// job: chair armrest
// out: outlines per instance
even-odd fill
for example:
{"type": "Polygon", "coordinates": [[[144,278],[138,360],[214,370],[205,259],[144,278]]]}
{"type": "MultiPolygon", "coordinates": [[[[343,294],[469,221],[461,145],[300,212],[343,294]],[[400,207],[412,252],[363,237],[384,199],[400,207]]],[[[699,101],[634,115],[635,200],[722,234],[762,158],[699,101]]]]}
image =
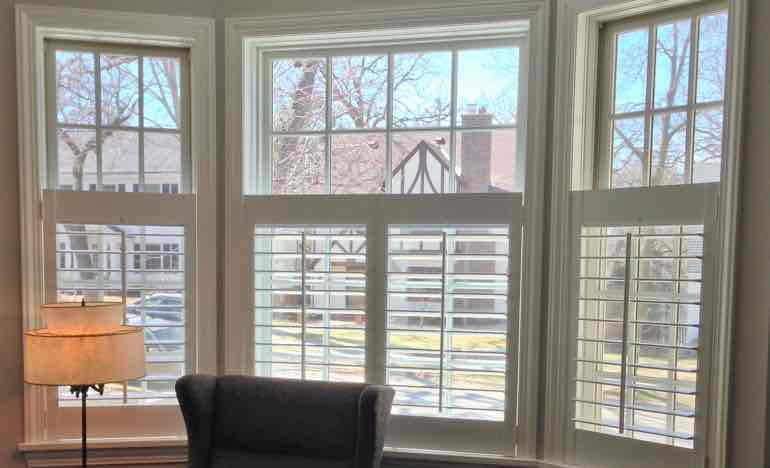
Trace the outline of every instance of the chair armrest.
{"type": "Polygon", "coordinates": [[[354,468],[379,468],[382,460],[386,428],[395,392],[391,387],[372,385],[366,387],[360,396],[359,405],[358,437],[354,464],[354,468]]]}
{"type": "Polygon", "coordinates": [[[187,431],[188,441],[188,452],[189,468],[208,468],[210,455],[214,417],[214,396],[217,378],[210,375],[186,375],[177,380],[175,388],[181,411],[183,415],[187,431]]]}

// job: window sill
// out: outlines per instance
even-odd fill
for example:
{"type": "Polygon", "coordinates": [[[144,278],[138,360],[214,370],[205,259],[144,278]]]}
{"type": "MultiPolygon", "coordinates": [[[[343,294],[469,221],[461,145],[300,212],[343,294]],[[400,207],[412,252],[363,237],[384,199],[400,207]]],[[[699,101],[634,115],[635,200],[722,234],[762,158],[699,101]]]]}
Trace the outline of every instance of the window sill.
{"type": "MultiPolygon", "coordinates": [[[[151,465],[155,466],[185,464],[187,460],[186,436],[157,438],[123,438],[97,439],[89,441],[89,462],[99,466],[120,465],[151,465]]],[[[480,465],[506,467],[537,468],[567,468],[567,466],[530,459],[480,454],[392,448],[385,447],[385,466],[405,466],[409,461],[450,463],[460,465],[480,465]]],[[[78,465],[80,455],[80,441],[71,439],[52,441],[22,442],[17,445],[18,451],[24,455],[28,468],[78,465]]]]}

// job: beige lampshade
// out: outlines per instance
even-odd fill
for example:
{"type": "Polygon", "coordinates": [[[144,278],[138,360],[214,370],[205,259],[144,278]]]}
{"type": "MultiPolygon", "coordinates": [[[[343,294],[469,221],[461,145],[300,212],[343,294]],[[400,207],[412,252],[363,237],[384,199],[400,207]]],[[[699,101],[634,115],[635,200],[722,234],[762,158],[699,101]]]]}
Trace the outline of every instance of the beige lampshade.
{"type": "Polygon", "coordinates": [[[140,378],[145,375],[145,357],[144,336],[142,328],[121,325],[125,305],[118,303],[61,303],[41,305],[41,312],[47,323],[46,328],[25,332],[24,343],[24,374],[26,383],[40,385],[86,385],[118,382],[140,378]]]}

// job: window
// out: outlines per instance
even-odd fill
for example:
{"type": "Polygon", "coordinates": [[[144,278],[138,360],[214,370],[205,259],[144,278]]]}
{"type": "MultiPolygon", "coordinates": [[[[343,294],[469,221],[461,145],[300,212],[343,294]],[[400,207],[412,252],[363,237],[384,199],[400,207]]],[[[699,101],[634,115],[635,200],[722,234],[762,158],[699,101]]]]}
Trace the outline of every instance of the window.
{"type": "MultiPolygon", "coordinates": [[[[104,396],[93,396],[94,407],[90,414],[99,435],[147,434],[147,427],[140,427],[130,416],[132,409],[140,405],[154,422],[153,430],[169,434],[184,432],[182,422],[176,415],[174,381],[194,369],[196,343],[189,338],[195,325],[195,293],[190,258],[194,258],[195,194],[179,194],[179,187],[190,187],[191,166],[188,154],[188,64],[185,50],[64,42],[46,42],[47,57],[48,189],[43,193],[46,294],[47,301],[97,301],[126,303],[126,323],[144,328],[147,376],[134,382],[107,385],[104,396]],[[109,424],[114,415],[122,415],[123,424],[109,424]]],[[[77,429],[77,403],[64,387],[50,401],[46,422],[52,436],[67,437],[77,429]]]]}
{"type": "Polygon", "coordinates": [[[56,42],[50,42],[47,47],[50,84],[51,111],[48,116],[49,136],[49,186],[65,190],[157,192],[172,193],[170,187],[186,186],[190,163],[187,140],[185,54],[175,49],[150,49],[56,42]],[[160,187],[169,187],[167,192],[160,187]]]}
{"type": "MultiPolygon", "coordinates": [[[[149,405],[175,404],[176,398],[173,386],[176,379],[185,374],[185,274],[183,268],[172,271],[158,271],[152,268],[123,268],[123,259],[130,255],[141,259],[149,255],[141,247],[148,239],[161,238],[169,245],[175,245],[177,264],[184,265],[184,230],[178,227],[60,224],[55,227],[58,243],[57,256],[70,255],[71,265],[60,265],[56,272],[57,300],[61,302],[76,302],[82,300],[93,302],[125,302],[127,306],[125,323],[144,328],[147,376],[137,381],[128,382],[125,387],[121,384],[106,384],[104,396],[91,395],[97,406],[118,402],[149,405]],[[132,252],[125,249],[128,245],[134,245],[132,252]]],[[[60,387],[59,404],[78,407],[80,402],[64,387],[60,387]]]]}
{"type": "Polygon", "coordinates": [[[279,194],[452,193],[522,192],[524,184],[524,154],[519,150],[520,76],[522,39],[509,39],[495,42],[446,43],[416,47],[364,48],[354,53],[332,51],[319,55],[316,51],[272,53],[265,60],[264,79],[271,104],[266,109],[263,145],[263,176],[256,186],[257,192],[279,194]]]}
{"type": "Polygon", "coordinates": [[[365,382],[366,275],[366,226],[328,226],[257,226],[254,233],[255,317],[255,374],[262,376],[315,380],[365,382]]]}
{"type": "Polygon", "coordinates": [[[393,414],[440,416],[481,420],[504,420],[506,401],[506,361],[508,332],[509,225],[458,225],[452,226],[410,225],[390,225],[388,233],[386,383],[396,389],[393,414]]]}
{"type": "Polygon", "coordinates": [[[728,18],[725,7],[719,5],[656,15],[644,20],[626,20],[605,25],[601,33],[602,48],[598,145],[598,184],[605,188],[670,185],[719,181],[722,155],[728,18]]]}

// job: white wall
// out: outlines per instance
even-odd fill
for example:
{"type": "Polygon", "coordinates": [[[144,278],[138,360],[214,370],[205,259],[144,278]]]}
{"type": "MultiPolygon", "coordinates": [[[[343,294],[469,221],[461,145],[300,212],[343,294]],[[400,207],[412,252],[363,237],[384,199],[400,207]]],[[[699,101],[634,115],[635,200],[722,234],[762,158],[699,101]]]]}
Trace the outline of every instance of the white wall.
{"type": "MultiPolygon", "coordinates": [[[[15,50],[13,24],[13,4],[29,3],[213,17],[217,19],[218,136],[220,160],[223,153],[224,125],[224,71],[223,29],[225,17],[302,13],[324,10],[356,9],[419,4],[428,6],[444,0],[165,0],[61,0],[57,1],[23,0],[0,0],[0,141],[4,142],[0,149],[0,310],[0,467],[22,467],[24,462],[15,452],[16,443],[23,438],[21,351],[21,326],[18,206],[19,202],[16,124],[15,50]]],[[[730,437],[732,468],[757,468],[766,466],[768,406],[767,402],[770,317],[770,176],[770,45],[766,22],[770,15],[770,0],[751,0],[751,43],[747,91],[746,136],[744,151],[743,201],[739,239],[738,294],[736,320],[735,376],[730,437]]]]}

